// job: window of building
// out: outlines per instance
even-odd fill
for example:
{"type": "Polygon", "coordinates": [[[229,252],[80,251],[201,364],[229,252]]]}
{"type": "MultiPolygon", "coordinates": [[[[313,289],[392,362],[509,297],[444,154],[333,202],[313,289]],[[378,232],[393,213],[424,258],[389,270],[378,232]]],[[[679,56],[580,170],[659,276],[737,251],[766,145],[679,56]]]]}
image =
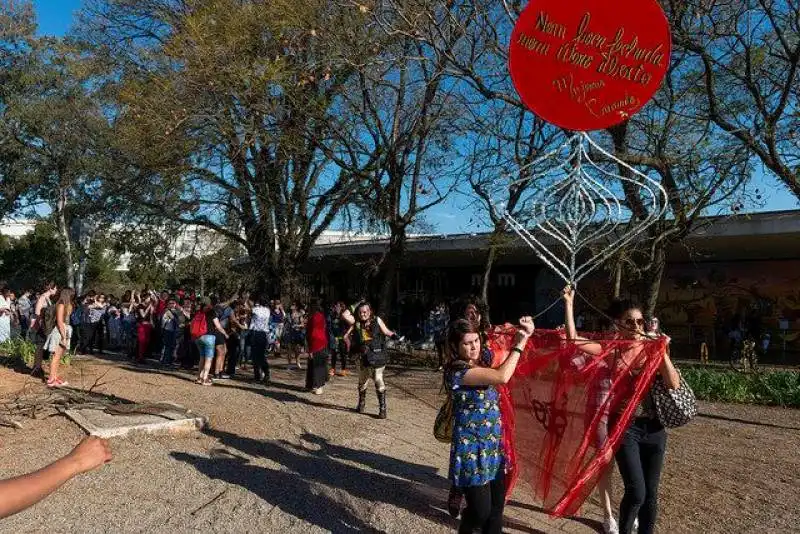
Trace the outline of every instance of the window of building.
{"type": "Polygon", "coordinates": [[[513,287],[516,285],[516,281],[515,274],[511,273],[502,273],[498,275],[498,287],[513,287]]]}

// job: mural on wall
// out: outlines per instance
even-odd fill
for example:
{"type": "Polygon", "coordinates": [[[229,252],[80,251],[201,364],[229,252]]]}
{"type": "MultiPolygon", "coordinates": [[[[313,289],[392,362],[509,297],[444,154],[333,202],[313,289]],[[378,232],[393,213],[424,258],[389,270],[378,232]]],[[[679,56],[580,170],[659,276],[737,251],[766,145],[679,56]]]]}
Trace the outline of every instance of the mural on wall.
{"type": "Polygon", "coordinates": [[[771,333],[774,341],[783,340],[781,326],[788,326],[786,341],[798,350],[800,343],[800,260],[673,265],[668,267],[661,289],[659,313],[663,325],[682,325],[729,330],[741,324],[747,329],[755,325],[764,332],[771,333]]]}

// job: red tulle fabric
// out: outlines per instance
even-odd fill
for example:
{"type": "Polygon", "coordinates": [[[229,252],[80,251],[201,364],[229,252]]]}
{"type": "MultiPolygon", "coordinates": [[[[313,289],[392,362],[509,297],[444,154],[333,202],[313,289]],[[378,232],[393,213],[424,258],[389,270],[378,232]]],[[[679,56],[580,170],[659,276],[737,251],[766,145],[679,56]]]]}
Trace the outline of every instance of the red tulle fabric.
{"type": "MultiPolygon", "coordinates": [[[[650,387],[666,351],[666,339],[644,340],[614,339],[615,334],[579,333],[586,341],[568,341],[563,330],[537,330],[528,342],[510,384],[499,388],[504,431],[503,440],[507,458],[507,499],[521,475],[530,484],[538,501],[554,516],[567,516],[575,514],[590,494],[603,473],[611,464],[624,432],[650,387]]],[[[494,328],[486,341],[494,355],[493,366],[499,365],[508,356],[516,329],[510,325],[494,328]]]]}

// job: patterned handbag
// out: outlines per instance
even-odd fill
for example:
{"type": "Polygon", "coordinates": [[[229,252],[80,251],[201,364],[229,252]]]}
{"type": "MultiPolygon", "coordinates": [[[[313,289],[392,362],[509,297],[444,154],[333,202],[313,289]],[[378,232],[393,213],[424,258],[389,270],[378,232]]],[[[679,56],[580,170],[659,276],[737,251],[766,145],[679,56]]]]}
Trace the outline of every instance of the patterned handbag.
{"type": "Polygon", "coordinates": [[[454,422],[453,402],[451,394],[448,394],[447,398],[439,411],[435,420],[433,432],[436,439],[441,442],[450,443],[452,438],[454,422]]]}
{"type": "Polygon", "coordinates": [[[660,375],[657,376],[650,393],[652,397],[659,422],[666,428],[675,428],[687,424],[698,412],[695,394],[680,373],[680,386],[674,390],[669,390],[660,375]]]}

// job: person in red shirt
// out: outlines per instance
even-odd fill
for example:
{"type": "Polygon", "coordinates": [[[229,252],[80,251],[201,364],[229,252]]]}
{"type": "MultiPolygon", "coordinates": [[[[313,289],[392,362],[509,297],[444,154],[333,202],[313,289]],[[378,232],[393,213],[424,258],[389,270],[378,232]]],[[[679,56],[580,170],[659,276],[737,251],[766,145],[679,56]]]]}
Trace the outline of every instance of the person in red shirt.
{"type": "Polygon", "coordinates": [[[306,388],[316,394],[321,394],[328,377],[328,371],[327,367],[329,343],[327,329],[327,324],[321,299],[314,298],[310,306],[310,317],[307,323],[307,340],[309,356],[306,378],[306,388]]]}

